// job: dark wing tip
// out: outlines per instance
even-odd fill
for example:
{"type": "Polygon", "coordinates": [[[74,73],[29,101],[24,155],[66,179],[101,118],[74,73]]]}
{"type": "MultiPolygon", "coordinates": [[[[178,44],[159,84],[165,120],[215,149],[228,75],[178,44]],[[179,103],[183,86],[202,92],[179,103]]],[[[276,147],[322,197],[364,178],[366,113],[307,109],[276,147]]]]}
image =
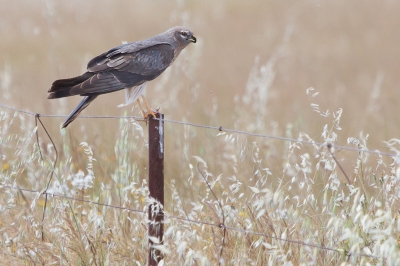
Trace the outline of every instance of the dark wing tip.
{"type": "Polygon", "coordinates": [[[99,95],[90,95],[92,96],[87,96],[82,99],[82,100],[72,112],[71,112],[63,123],[61,127],[62,128],[66,128],[71,122],[75,120],[82,111],[99,95]]]}

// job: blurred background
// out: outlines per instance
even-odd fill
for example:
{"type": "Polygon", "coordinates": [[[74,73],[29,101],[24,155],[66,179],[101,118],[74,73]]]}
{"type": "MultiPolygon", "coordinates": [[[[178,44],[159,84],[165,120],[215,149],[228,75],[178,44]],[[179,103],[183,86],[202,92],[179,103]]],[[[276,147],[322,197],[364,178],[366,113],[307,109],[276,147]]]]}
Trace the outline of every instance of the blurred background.
{"type": "MultiPolygon", "coordinates": [[[[319,134],[324,120],[313,113],[310,103],[318,103],[322,111],[343,109],[342,126],[343,137],[354,136],[362,132],[370,134],[370,141],[377,141],[373,148],[379,148],[380,141],[399,136],[399,111],[400,31],[399,2],[395,1],[250,1],[105,1],[37,1],[1,1],[0,40],[0,68],[2,103],[30,111],[51,114],[68,114],[79,101],[81,97],[53,100],[47,100],[47,91],[54,80],[80,75],[85,71],[87,62],[93,57],[122,43],[145,39],[176,25],[183,25],[193,30],[199,41],[184,51],[171,69],[149,85],[146,94],[153,108],[160,107],[166,118],[247,130],[267,129],[259,125],[276,122],[283,131],[289,122],[299,131],[307,130],[312,135],[319,134]],[[315,99],[305,94],[310,86],[320,93],[315,99]],[[256,122],[258,114],[265,120],[256,122]]],[[[137,107],[116,108],[124,99],[123,91],[100,97],[84,111],[83,115],[141,115],[137,107]]],[[[90,126],[92,132],[113,121],[97,120],[90,126]]],[[[78,131],[87,120],[78,119],[67,130],[78,131]]],[[[62,118],[51,122],[60,125],[62,118]]]]}
{"type": "MultiPolygon", "coordinates": [[[[90,59],[122,43],[146,39],[177,25],[186,26],[194,32],[198,42],[187,47],[169,69],[147,86],[146,97],[151,107],[160,109],[167,119],[283,137],[333,143],[348,147],[400,153],[399,141],[384,142],[400,136],[400,15],[400,1],[386,0],[377,1],[259,0],[194,1],[84,0],[29,0],[10,1],[0,0],[0,104],[36,113],[67,116],[81,100],[80,96],[49,100],[47,91],[55,80],[82,75],[90,59]]],[[[227,214],[226,225],[263,232],[277,236],[340,249],[331,254],[298,245],[273,241],[264,247],[257,236],[228,232],[224,256],[236,265],[266,265],[272,245],[280,246],[273,256],[279,265],[284,257],[295,265],[331,265],[358,258],[347,254],[367,253],[383,259],[398,256],[399,233],[397,223],[400,171],[393,157],[348,150],[334,150],[334,157],[325,147],[208,129],[165,122],[165,209],[168,214],[220,224],[220,205],[227,214]],[[201,176],[207,176],[218,201],[213,197],[201,176]]],[[[43,225],[51,246],[40,241],[44,200],[39,193],[24,193],[12,188],[19,187],[33,192],[43,191],[51,179],[48,192],[61,195],[140,210],[147,210],[148,151],[147,124],[133,119],[77,119],[66,129],[60,130],[62,117],[41,117],[42,121],[54,142],[55,148],[40,125],[35,136],[35,116],[0,108],[0,182],[4,191],[0,205],[2,232],[0,249],[8,252],[34,250],[42,264],[61,263],[56,255],[69,247],[70,263],[90,265],[92,249],[76,233],[80,227],[94,236],[99,258],[112,253],[111,261],[125,265],[135,251],[136,261],[146,261],[147,234],[144,217],[130,212],[73,201],[51,197],[43,225]],[[90,227],[76,225],[76,216],[90,227]],[[119,248],[111,249],[109,243],[115,243],[119,248]],[[15,242],[20,248],[13,248],[15,242]]],[[[185,238],[166,237],[172,252],[169,265],[182,265],[185,257],[190,259],[189,248],[205,254],[216,266],[220,246],[217,229],[170,219],[167,227],[184,231],[185,238]],[[190,245],[182,248],[183,239],[190,245]]],[[[124,101],[124,91],[99,96],[81,115],[142,117],[138,106],[116,107],[124,101]]],[[[10,265],[15,257],[9,257],[10,265]]]]}
{"type": "MultiPolygon", "coordinates": [[[[169,69],[147,87],[146,96],[152,108],[159,108],[166,118],[175,120],[288,137],[298,137],[300,132],[305,132],[316,141],[325,141],[321,135],[324,126],[335,120],[334,113],[341,110],[340,131],[336,132],[338,145],[347,145],[348,137],[363,138],[368,135],[368,148],[386,151],[384,140],[399,137],[400,52],[399,45],[400,5],[399,1],[238,1],[109,1],[105,0],[87,1],[37,1],[1,1],[0,19],[0,74],[2,97],[0,103],[29,111],[47,114],[67,115],[80,101],[80,97],[47,100],[47,91],[54,80],[76,76],[85,72],[87,62],[95,56],[122,43],[145,39],[177,25],[184,25],[194,32],[199,42],[188,46],[169,69]]],[[[105,119],[77,119],[64,131],[72,140],[88,142],[97,155],[102,151],[111,158],[118,133],[119,120],[105,119]]],[[[204,136],[215,137],[218,132],[199,133],[196,129],[167,125],[166,136],[167,153],[180,153],[169,171],[175,173],[180,156],[187,158],[196,155],[207,157],[216,152],[214,141],[205,142],[204,136]],[[182,142],[187,146],[181,149],[182,142]]],[[[116,107],[124,101],[124,91],[98,97],[81,115],[141,115],[138,106],[116,107]]],[[[42,118],[57,145],[61,147],[60,130],[61,118],[42,118]]],[[[260,143],[266,154],[274,155],[274,150],[261,139],[260,143]]],[[[146,161],[146,152],[142,149],[132,151],[140,153],[146,161]]],[[[279,161],[281,155],[275,154],[279,161]]]]}

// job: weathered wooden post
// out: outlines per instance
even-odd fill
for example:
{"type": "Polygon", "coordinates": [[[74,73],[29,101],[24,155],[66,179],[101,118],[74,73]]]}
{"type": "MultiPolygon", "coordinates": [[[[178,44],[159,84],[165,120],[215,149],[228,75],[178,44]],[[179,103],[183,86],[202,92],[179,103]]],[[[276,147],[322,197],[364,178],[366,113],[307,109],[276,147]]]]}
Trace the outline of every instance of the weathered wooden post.
{"type": "Polygon", "coordinates": [[[164,120],[164,114],[156,114],[157,120],[150,116],[148,128],[149,132],[149,187],[150,197],[155,199],[158,203],[151,203],[149,206],[148,216],[149,220],[148,234],[149,238],[149,266],[157,265],[163,258],[163,254],[158,250],[152,247],[154,245],[163,245],[164,214],[163,210],[164,204],[164,120]],[[158,239],[158,243],[153,242],[150,237],[154,237],[158,239]]]}

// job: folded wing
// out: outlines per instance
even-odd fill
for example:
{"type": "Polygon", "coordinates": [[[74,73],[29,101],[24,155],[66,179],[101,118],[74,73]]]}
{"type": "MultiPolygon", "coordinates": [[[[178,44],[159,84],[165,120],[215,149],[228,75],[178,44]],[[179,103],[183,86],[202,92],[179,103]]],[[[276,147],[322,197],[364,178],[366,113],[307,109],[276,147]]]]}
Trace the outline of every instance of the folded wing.
{"type": "Polygon", "coordinates": [[[114,48],[92,59],[88,64],[88,72],[76,78],[59,80],[55,81],[49,91],[50,93],[49,98],[57,98],[66,97],[74,95],[80,95],[84,96],[104,94],[127,88],[138,86],[159,76],[174,60],[174,48],[168,43],[139,42],[127,44],[114,48]]]}

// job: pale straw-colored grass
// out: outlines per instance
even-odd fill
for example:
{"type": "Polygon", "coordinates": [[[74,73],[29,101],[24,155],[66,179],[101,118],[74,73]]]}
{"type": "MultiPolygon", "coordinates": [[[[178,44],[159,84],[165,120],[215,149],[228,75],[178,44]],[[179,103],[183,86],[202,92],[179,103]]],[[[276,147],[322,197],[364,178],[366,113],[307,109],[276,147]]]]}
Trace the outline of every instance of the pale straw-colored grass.
{"type": "MultiPolygon", "coordinates": [[[[0,84],[5,105],[46,114],[66,114],[79,99],[46,100],[46,91],[53,80],[81,74],[88,59],[121,42],[143,39],[174,25],[183,24],[193,29],[199,42],[188,47],[171,68],[149,87],[146,94],[152,106],[157,107],[170,119],[302,140],[398,154],[400,150],[398,135],[398,74],[400,69],[397,3],[391,1],[356,3],[340,1],[326,3],[313,1],[295,2],[255,1],[253,5],[241,1],[217,2],[178,2],[100,1],[84,2],[26,1],[23,5],[2,1],[0,32],[0,46],[4,54],[0,61],[0,84]]],[[[165,225],[164,246],[157,247],[165,254],[164,265],[323,265],[399,265],[399,195],[400,170],[398,158],[380,154],[328,148],[324,145],[257,137],[166,122],[165,127],[165,225]],[[225,239],[220,225],[224,218],[226,231],[225,239]],[[204,175],[217,199],[205,184],[204,175]]],[[[60,118],[41,117],[57,148],[59,158],[54,168],[55,150],[40,124],[37,129],[34,116],[0,108],[0,141],[1,147],[0,256],[4,265],[146,265],[148,256],[147,214],[148,196],[148,152],[147,125],[132,119],[78,119],[65,130],[59,130],[60,118]],[[40,195],[52,175],[42,232],[44,197],[40,195]]],[[[124,98],[116,93],[100,97],[85,111],[84,115],[140,115],[137,107],[117,108],[124,98]]]]}

